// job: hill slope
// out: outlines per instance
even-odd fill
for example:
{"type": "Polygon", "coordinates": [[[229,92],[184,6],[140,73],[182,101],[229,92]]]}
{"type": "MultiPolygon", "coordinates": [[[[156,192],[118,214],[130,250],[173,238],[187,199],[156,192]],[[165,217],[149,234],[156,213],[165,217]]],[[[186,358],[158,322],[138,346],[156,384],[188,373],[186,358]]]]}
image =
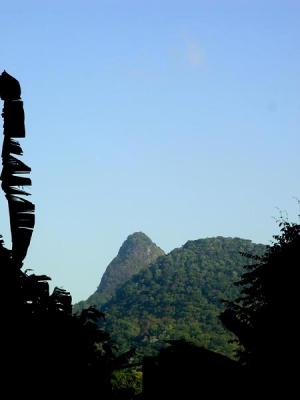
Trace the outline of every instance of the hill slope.
{"type": "Polygon", "coordinates": [[[229,333],[225,331],[218,320],[218,316],[223,308],[222,299],[231,299],[237,296],[238,290],[234,283],[240,277],[244,265],[251,262],[239,252],[261,255],[265,249],[264,245],[255,244],[248,240],[233,238],[216,237],[187,242],[185,245],[158,259],[148,268],[135,275],[118,289],[114,297],[101,308],[106,314],[106,329],[112,332],[113,337],[119,345],[122,351],[134,346],[138,347],[143,354],[151,353],[153,349],[160,347],[164,340],[185,338],[207,348],[231,356],[236,345],[227,343],[231,337],[229,333]]]}
{"type": "Polygon", "coordinates": [[[134,275],[147,267],[151,263],[155,261],[158,257],[164,255],[163,250],[156,246],[147,235],[141,232],[137,232],[128,236],[128,237],[122,245],[117,255],[108,266],[95,293],[90,296],[86,301],[83,301],[74,306],[74,311],[78,311],[91,305],[94,305],[98,307],[110,300],[118,288],[134,275]]]}

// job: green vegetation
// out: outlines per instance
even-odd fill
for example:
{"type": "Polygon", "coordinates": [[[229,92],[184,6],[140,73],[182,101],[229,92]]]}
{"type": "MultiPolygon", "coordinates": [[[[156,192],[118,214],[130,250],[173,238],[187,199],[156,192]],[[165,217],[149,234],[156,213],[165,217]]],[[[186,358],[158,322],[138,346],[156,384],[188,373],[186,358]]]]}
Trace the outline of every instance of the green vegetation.
{"type": "Polygon", "coordinates": [[[232,300],[238,296],[239,290],[233,283],[240,278],[246,259],[241,253],[248,253],[262,255],[266,249],[264,245],[255,244],[250,241],[237,238],[230,238],[216,237],[187,242],[183,247],[174,250],[167,255],[160,257],[149,267],[136,274],[118,289],[114,297],[100,309],[106,314],[105,329],[109,330],[121,351],[125,351],[132,347],[136,347],[138,355],[150,355],[163,346],[165,340],[173,340],[184,339],[211,350],[233,357],[237,347],[236,343],[232,343],[233,335],[225,330],[219,320],[219,316],[224,308],[222,300],[232,300]]]}
{"type": "Polygon", "coordinates": [[[142,377],[143,379],[142,371],[135,368],[130,368],[126,369],[115,370],[112,374],[112,378],[111,382],[113,391],[115,395],[119,396],[119,398],[132,398],[142,393],[142,377]]]}

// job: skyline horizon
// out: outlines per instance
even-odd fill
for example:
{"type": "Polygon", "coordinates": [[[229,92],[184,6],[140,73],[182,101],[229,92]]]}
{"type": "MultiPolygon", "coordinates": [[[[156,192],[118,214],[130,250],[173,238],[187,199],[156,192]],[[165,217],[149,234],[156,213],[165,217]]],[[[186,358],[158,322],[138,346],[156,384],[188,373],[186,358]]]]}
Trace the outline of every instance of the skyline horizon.
{"type": "MultiPolygon", "coordinates": [[[[278,231],[276,221],[280,216],[280,210],[286,210],[291,220],[298,219],[299,178],[300,60],[299,46],[300,36],[300,3],[293,0],[242,1],[238,0],[173,0],[142,2],[135,0],[103,0],[97,1],[71,0],[47,2],[12,0],[2,4],[0,19],[0,69],[16,77],[21,83],[25,114],[26,138],[20,142],[25,154],[21,160],[32,168],[31,198],[36,207],[36,223],[24,268],[32,268],[36,274],[48,274],[52,279],[51,287],[63,287],[71,293],[74,301],[86,298],[126,237],[134,231],[143,231],[166,252],[179,247],[189,240],[217,236],[245,238],[266,245],[278,231]]],[[[0,227],[6,246],[10,247],[9,223],[6,200],[3,193],[0,197],[0,227]]]]}
{"type": "MultiPolygon", "coordinates": [[[[113,257],[109,262],[102,270],[97,286],[86,298],[76,301],[76,303],[73,302],[72,304],[75,304],[79,302],[84,301],[92,294],[97,290],[101,282],[103,276],[111,262],[116,258],[120,250],[126,241],[132,236],[137,234],[141,234],[145,235],[149,239],[150,239],[152,243],[160,248],[164,253],[164,255],[168,255],[174,250],[179,249],[186,245],[188,242],[209,239],[223,238],[228,239],[241,239],[246,241],[250,241],[251,243],[256,244],[271,245],[273,241],[273,238],[266,243],[257,242],[253,240],[248,238],[244,238],[237,236],[225,236],[219,235],[202,237],[194,239],[188,239],[182,244],[167,251],[164,250],[159,243],[158,243],[151,237],[146,233],[142,231],[135,231],[128,235],[123,241],[120,245],[118,249],[113,257]]],[[[276,234],[274,233],[273,237],[276,234]]]]}

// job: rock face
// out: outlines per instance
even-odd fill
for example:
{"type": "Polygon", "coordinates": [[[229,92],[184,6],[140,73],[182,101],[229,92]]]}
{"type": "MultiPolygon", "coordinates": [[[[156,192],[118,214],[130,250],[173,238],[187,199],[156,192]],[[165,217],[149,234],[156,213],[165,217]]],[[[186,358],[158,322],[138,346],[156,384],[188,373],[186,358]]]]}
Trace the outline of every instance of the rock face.
{"type": "Polygon", "coordinates": [[[102,277],[101,281],[95,293],[92,295],[85,301],[78,303],[74,308],[76,312],[91,305],[94,305],[98,307],[110,300],[116,292],[116,290],[133,276],[145,268],[153,262],[160,256],[164,255],[164,251],[157,246],[148,236],[141,232],[137,232],[128,236],[128,237],[122,245],[117,255],[107,267],[105,272],[102,277]]]}

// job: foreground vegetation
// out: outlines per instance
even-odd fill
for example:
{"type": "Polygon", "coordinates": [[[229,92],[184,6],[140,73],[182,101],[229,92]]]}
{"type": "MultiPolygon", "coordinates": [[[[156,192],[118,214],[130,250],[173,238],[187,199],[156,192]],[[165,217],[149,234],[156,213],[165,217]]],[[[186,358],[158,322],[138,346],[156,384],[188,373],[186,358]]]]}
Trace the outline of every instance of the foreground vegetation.
{"type": "MultiPolygon", "coordinates": [[[[241,278],[237,284],[241,288],[237,291],[228,285],[228,291],[220,292],[218,285],[211,288],[215,296],[238,293],[237,297],[228,302],[221,315],[221,321],[235,336],[239,344],[238,363],[230,364],[227,358],[220,358],[218,353],[191,347],[188,342],[169,340],[167,348],[145,366],[131,365],[134,350],[119,357],[109,334],[99,328],[99,320],[103,318],[102,314],[92,309],[85,310],[78,316],[72,315],[70,294],[57,288],[50,295],[46,276],[38,276],[14,269],[9,252],[0,241],[0,257],[2,276],[2,310],[4,342],[3,360],[6,366],[4,374],[7,379],[17,379],[22,384],[11,389],[18,391],[25,382],[30,382],[30,392],[37,394],[45,384],[45,374],[51,382],[51,389],[76,393],[98,390],[102,398],[126,399],[141,398],[142,379],[147,379],[143,397],[147,400],[147,388],[156,387],[155,382],[159,370],[165,377],[165,390],[185,390],[187,386],[202,391],[195,383],[198,370],[211,371],[205,381],[209,383],[209,376],[219,380],[230,371],[230,376],[237,377],[244,383],[251,379],[252,385],[270,383],[261,371],[271,372],[273,377],[280,375],[279,386],[286,370],[293,378],[295,371],[290,360],[298,354],[294,346],[297,341],[296,317],[299,304],[297,293],[296,267],[300,261],[300,225],[284,222],[281,226],[281,233],[263,255],[250,257],[251,264],[247,263],[241,278]],[[173,374],[180,374],[181,380],[172,380],[173,374]],[[146,377],[142,377],[143,369],[146,377]]],[[[188,276],[187,266],[195,265],[189,269],[192,275],[196,273],[197,255],[201,255],[204,265],[207,260],[203,249],[217,255],[218,247],[224,253],[228,239],[219,238],[213,243],[209,240],[189,242],[181,249],[172,254],[172,259],[184,276],[188,276]]],[[[180,275],[169,274],[170,260],[166,257],[138,275],[119,294],[124,296],[132,285],[150,274],[156,285],[155,276],[160,276],[160,280],[183,290],[185,284],[180,275]]],[[[225,275],[234,273],[219,264],[219,271],[208,266],[202,276],[202,282],[211,273],[223,280],[221,270],[225,275]]],[[[254,250],[255,246],[237,239],[232,239],[240,249],[242,243],[245,251],[254,250]]],[[[178,311],[184,319],[188,309],[189,304],[184,301],[178,311]]],[[[156,304],[158,316],[161,311],[158,304],[151,300],[149,304],[156,304]]],[[[165,298],[165,304],[174,300],[165,298]]],[[[189,294],[194,292],[187,287],[189,294]]],[[[216,303],[222,304],[219,298],[216,303]]]]}

